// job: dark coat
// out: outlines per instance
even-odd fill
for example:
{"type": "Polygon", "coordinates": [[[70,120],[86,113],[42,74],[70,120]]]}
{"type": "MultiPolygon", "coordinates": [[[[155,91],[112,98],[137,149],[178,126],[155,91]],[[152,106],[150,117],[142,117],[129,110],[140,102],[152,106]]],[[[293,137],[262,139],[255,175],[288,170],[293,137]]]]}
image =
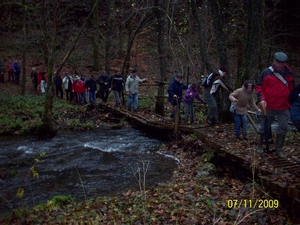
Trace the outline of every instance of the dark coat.
{"type": "Polygon", "coordinates": [[[61,86],[62,84],[62,79],[60,75],[59,74],[56,76],[55,83],[56,86],[61,86]]]}
{"type": "Polygon", "coordinates": [[[125,82],[122,76],[120,75],[114,75],[111,80],[111,86],[112,90],[116,91],[120,91],[119,92],[123,90],[123,87],[125,82]]]}
{"type": "Polygon", "coordinates": [[[97,91],[97,85],[95,80],[91,78],[87,80],[86,83],[85,82],[87,89],[88,87],[90,92],[94,92],[97,91]]]}
{"type": "Polygon", "coordinates": [[[98,83],[100,87],[100,91],[108,91],[110,87],[110,77],[109,75],[105,75],[107,76],[100,75],[96,82],[98,83]]]}
{"type": "Polygon", "coordinates": [[[189,85],[183,84],[179,82],[174,78],[170,83],[168,89],[168,93],[169,95],[168,100],[172,105],[176,105],[176,100],[172,97],[175,95],[179,96],[178,97],[178,102],[180,102],[182,98],[182,91],[187,89],[189,85]]]}

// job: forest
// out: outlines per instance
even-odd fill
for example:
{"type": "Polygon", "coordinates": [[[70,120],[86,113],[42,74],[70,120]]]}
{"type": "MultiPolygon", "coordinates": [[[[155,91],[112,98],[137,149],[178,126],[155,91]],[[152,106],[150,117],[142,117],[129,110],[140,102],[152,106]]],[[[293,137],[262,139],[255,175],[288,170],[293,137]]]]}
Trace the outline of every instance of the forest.
{"type": "MultiPolygon", "coordinates": [[[[255,83],[262,70],[271,65],[275,51],[283,51],[289,56],[288,64],[292,68],[296,82],[300,81],[300,64],[298,59],[300,30],[299,14],[300,10],[300,2],[288,0],[246,0],[238,1],[224,0],[191,0],[185,1],[169,0],[28,0],[2,0],[0,4],[1,19],[0,24],[1,41],[0,46],[0,59],[5,65],[17,59],[23,67],[19,87],[7,83],[6,72],[4,84],[0,84],[0,90],[7,100],[0,100],[2,105],[13,95],[25,96],[34,93],[31,89],[30,72],[34,66],[38,71],[45,70],[48,75],[49,81],[42,107],[38,113],[41,121],[34,133],[42,140],[56,136],[57,121],[61,122],[60,114],[68,110],[59,111],[60,105],[55,97],[53,78],[58,74],[83,74],[87,77],[105,70],[110,76],[120,69],[125,77],[135,68],[141,78],[148,77],[150,85],[156,83],[163,83],[141,93],[154,96],[155,103],[151,108],[152,112],[164,116],[166,100],[155,96],[166,96],[167,85],[178,72],[183,74],[185,83],[200,82],[203,77],[222,66],[228,68],[229,74],[226,78],[229,85],[234,89],[240,87],[245,80],[251,80],[255,83]]],[[[258,224],[288,224],[296,224],[299,219],[292,218],[295,211],[280,207],[279,211],[258,209],[235,211],[225,206],[229,199],[247,198],[251,195],[257,199],[271,199],[266,192],[252,192],[251,182],[246,184],[231,177],[227,178],[200,176],[198,171],[206,157],[200,154],[206,153],[205,147],[198,148],[199,141],[189,136],[184,136],[185,141],[167,144],[168,151],[173,153],[182,161],[171,182],[154,187],[150,190],[128,191],[119,198],[93,200],[89,206],[86,202],[70,205],[70,198],[63,200],[66,211],[58,210],[60,200],[53,200],[40,211],[31,213],[15,211],[11,218],[7,220],[0,216],[0,221],[7,224],[62,223],[76,223],[97,224],[100,215],[103,224],[167,224],[163,221],[169,221],[173,224],[248,224],[258,220],[258,224]],[[188,152],[187,139],[197,151],[188,152]]],[[[222,121],[230,119],[228,92],[222,90],[219,109],[222,121]]],[[[80,109],[73,109],[73,114],[80,113],[80,109]]],[[[22,105],[23,98],[19,98],[17,103],[22,105]]],[[[27,108],[22,110],[27,114],[27,108]]]]}
{"type": "MultiPolygon", "coordinates": [[[[52,87],[51,78],[55,72],[59,73],[67,70],[72,74],[83,73],[87,75],[93,71],[106,70],[108,74],[113,74],[117,70],[121,70],[124,75],[129,74],[131,68],[138,69],[140,75],[155,80],[167,82],[177,73],[183,73],[187,83],[193,81],[200,81],[202,77],[221,66],[227,67],[229,71],[228,82],[233,87],[240,87],[243,82],[248,79],[255,81],[261,70],[270,64],[276,51],[285,51],[289,57],[289,61],[297,80],[298,67],[298,39],[300,30],[298,21],[299,3],[286,0],[270,0],[220,1],[216,0],[206,1],[161,1],[102,1],[98,0],[88,1],[32,1],[28,0],[18,1],[5,1],[0,4],[1,13],[1,58],[6,62],[18,59],[22,65],[22,93],[25,94],[25,82],[31,68],[36,66],[38,70],[45,68],[50,78],[49,86],[52,87]]],[[[229,103],[226,92],[221,98],[221,112],[228,112],[229,103]]],[[[155,110],[158,114],[163,114],[163,100],[158,98],[156,103],[155,110]]],[[[50,111],[53,100],[50,87],[45,104],[50,111]]],[[[50,114],[46,110],[43,119],[44,124],[50,125],[50,114]]],[[[166,87],[161,85],[156,91],[158,96],[164,95],[166,87]]]]}

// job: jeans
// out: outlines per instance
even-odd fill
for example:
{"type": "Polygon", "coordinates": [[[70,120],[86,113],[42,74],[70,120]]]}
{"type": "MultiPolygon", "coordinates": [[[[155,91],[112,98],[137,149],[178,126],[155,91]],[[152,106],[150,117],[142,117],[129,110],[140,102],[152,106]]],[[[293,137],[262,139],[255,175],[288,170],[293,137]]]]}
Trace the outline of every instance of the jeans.
{"type": "Polygon", "coordinates": [[[10,71],[8,71],[8,81],[10,81],[14,82],[14,72],[10,71]]]}
{"type": "Polygon", "coordinates": [[[110,92],[107,90],[108,91],[104,91],[100,90],[100,98],[101,98],[103,102],[107,102],[108,97],[110,92]]]}
{"type": "Polygon", "coordinates": [[[16,71],[14,74],[14,82],[15,84],[19,84],[20,72],[21,71],[16,71]]]}
{"type": "Polygon", "coordinates": [[[68,100],[72,101],[73,99],[73,92],[68,90],[65,90],[66,94],[66,96],[67,100],[68,100]]]}
{"type": "Polygon", "coordinates": [[[56,96],[59,97],[58,95],[60,92],[60,98],[63,99],[63,90],[61,85],[57,85],[56,88],[56,96]]]}
{"type": "Polygon", "coordinates": [[[207,105],[209,109],[207,114],[207,118],[212,121],[218,121],[218,111],[216,98],[206,90],[204,90],[204,97],[207,103],[207,105]]]}
{"type": "Polygon", "coordinates": [[[247,135],[247,124],[248,126],[247,116],[246,114],[242,115],[235,113],[234,115],[235,129],[237,138],[238,137],[240,137],[240,131],[242,127],[243,135],[245,138],[247,135]]]}
{"type": "Polygon", "coordinates": [[[113,93],[114,93],[116,106],[119,107],[121,104],[121,99],[120,101],[122,91],[118,91],[114,90],[113,93]]]}
{"type": "Polygon", "coordinates": [[[190,122],[191,124],[194,123],[194,110],[193,103],[191,104],[184,103],[184,118],[185,122],[188,122],[188,118],[190,117],[190,122]]]}
{"type": "Polygon", "coordinates": [[[85,92],[83,93],[78,93],[78,104],[82,105],[87,103],[86,99],[86,95],[85,92]]]}
{"type": "Polygon", "coordinates": [[[96,104],[96,93],[94,90],[93,92],[89,91],[88,94],[89,92],[89,103],[91,103],[91,102],[95,104],[96,104]]]}
{"type": "Polygon", "coordinates": [[[131,110],[131,106],[133,102],[134,110],[137,110],[138,106],[138,95],[137,93],[135,94],[129,94],[128,97],[127,104],[128,102],[127,107],[128,105],[128,110],[131,110]]]}

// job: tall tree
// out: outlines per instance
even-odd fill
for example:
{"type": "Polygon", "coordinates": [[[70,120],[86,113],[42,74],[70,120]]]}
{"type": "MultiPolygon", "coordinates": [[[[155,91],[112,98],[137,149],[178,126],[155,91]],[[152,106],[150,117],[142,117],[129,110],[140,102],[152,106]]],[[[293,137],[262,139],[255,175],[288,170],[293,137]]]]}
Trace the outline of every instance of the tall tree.
{"type": "MultiPolygon", "coordinates": [[[[127,36],[126,39],[126,50],[125,57],[123,63],[122,72],[123,74],[127,73],[128,74],[130,70],[131,64],[131,60],[130,62],[132,48],[135,40],[137,36],[140,32],[147,21],[152,15],[153,11],[152,11],[147,8],[145,8],[141,5],[145,2],[143,1],[139,1],[135,3],[131,0],[129,2],[129,11],[126,13],[130,16],[129,17],[125,19],[125,24],[127,36]],[[139,9],[143,8],[143,10],[139,9]]],[[[124,96],[124,92],[122,92],[122,103],[124,104],[125,100],[124,96]]]]}
{"type": "Polygon", "coordinates": [[[220,8],[219,1],[217,0],[209,0],[208,3],[209,1],[211,11],[212,19],[213,17],[214,32],[217,45],[218,54],[219,62],[220,66],[228,68],[227,49],[226,41],[224,31],[224,27],[221,13],[220,8]]]}
{"type": "MultiPolygon", "coordinates": [[[[223,31],[224,27],[222,16],[220,9],[219,1],[217,0],[209,0],[210,7],[213,20],[214,30],[214,36],[216,40],[218,53],[219,65],[221,67],[225,67],[228,69],[227,48],[226,42],[225,39],[225,35],[223,31]]],[[[228,99],[229,92],[222,89],[223,94],[219,96],[221,104],[219,105],[221,106],[219,112],[221,116],[219,117],[225,117],[225,121],[228,114],[230,114],[228,110],[230,103],[228,99]]],[[[227,76],[226,79],[229,80],[229,76],[227,76]]]]}
{"type": "MultiPolygon", "coordinates": [[[[46,55],[44,56],[47,67],[48,81],[44,106],[44,111],[42,117],[42,124],[38,129],[37,134],[39,138],[48,138],[52,137],[56,134],[56,130],[52,122],[52,113],[54,94],[53,73],[54,63],[54,59],[58,56],[57,52],[58,24],[57,17],[58,19],[60,1],[56,1],[54,13],[53,17],[51,17],[53,20],[52,32],[50,36],[45,36],[45,40],[46,51],[46,55]]],[[[77,34],[72,41],[69,49],[59,66],[55,74],[59,74],[63,66],[75,48],[77,44],[85,26],[90,19],[93,14],[94,10],[98,7],[99,0],[97,0],[94,4],[88,15],[85,19],[82,25],[77,34]]],[[[46,9],[49,3],[44,2],[44,6],[46,9]]],[[[42,30],[43,33],[46,34],[46,30],[42,30]]]]}
{"type": "Polygon", "coordinates": [[[191,0],[191,4],[192,12],[194,19],[197,25],[198,30],[199,42],[200,43],[199,47],[199,51],[201,56],[202,64],[202,74],[206,74],[212,71],[212,67],[209,61],[208,55],[207,52],[206,43],[205,32],[203,28],[202,22],[198,12],[198,8],[197,1],[195,0],[191,0]]]}
{"type": "Polygon", "coordinates": [[[242,67],[241,76],[237,76],[237,85],[241,85],[243,81],[250,79],[256,79],[257,69],[259,64],[259,60],[258,56],[262,37],[263,17],[263,12],[264,0],[247,0],[247,30],[245,44],[245,48],[242,67]]]}
{"type": "Polygon", "coordinates": [[[21,94],[24,95],[25,95],[26,79],[26,59],[27,35],[27,25],[26,27],[27,12],[26,1],[24,0],[22,0],[23,10],[23,23],[22,27],[23,35],[22,54],[22,89],[21,94]]]}
{"type": "MultiPolygon", "coordinates": [[[[164,1],[165,0],[154,0],[154,10],[157,20],[157,34],[158,32],[157,40],[158,54],[159,60],[159,64],[161,79],[161,81],[166,81],[167,65],[167,57],[165,47],[165,17],[161,6],[163,5],[164,1]]],[[[160,115],[164,116],[164,97],[163,99],[165,88],[165,84],[164,86],[163,84],[158,86],[158,92],[155,107],[155,112],[160,115]]]]}
{"type": "MultiPolygon", "coordinates": [[[[92,37],[93,55],[93,68],[97,71],[101,70],[100,69],[100,61],[99,44],[98,32],[99,26],[99,8],[97,7],[94,11],[92,18],[92,26],[93,28],[92,33],[93,33],[92,37]]],[[[93,4],[95,4],[97,0],[93,0],[93,4]]]]}
{"type": "Polygon", "coordinates": [[[107,8],[108,15],[108,19],[106,25],[106,31],[105,49],[105,69],[108,74],[110,74],[110,64],[112,52],[111,54],[112,40],[114,39],[112,38],[114,30],[114,11],[115,5],[114,0],[109,0],[108,3],[108,10],[107,8]]]}

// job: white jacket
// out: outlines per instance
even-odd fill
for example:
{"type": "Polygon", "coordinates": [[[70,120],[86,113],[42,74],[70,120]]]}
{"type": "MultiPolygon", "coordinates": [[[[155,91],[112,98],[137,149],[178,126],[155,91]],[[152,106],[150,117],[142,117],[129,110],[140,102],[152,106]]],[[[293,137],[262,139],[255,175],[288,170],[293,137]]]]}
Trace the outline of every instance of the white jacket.
{"type": "Polygon", "coordinates": [[[131,74],[127,77],[125,85],[125,91],[130,93],[131,94],[137,94],[138,92],[138,87],[139,83],[144,81],[147,79],[141,79],[137,76],[134,76],[131,74]]]}
{"type": "Polygon", "coordinates": [[[68,77],[70,78],[71,82],[72,83],[73,83],[73,79],[72,76],[68,75],[68,76],[64,77],[62,82],[65,90],[68,90],[69,85],[69,81],[68,77]]]}

